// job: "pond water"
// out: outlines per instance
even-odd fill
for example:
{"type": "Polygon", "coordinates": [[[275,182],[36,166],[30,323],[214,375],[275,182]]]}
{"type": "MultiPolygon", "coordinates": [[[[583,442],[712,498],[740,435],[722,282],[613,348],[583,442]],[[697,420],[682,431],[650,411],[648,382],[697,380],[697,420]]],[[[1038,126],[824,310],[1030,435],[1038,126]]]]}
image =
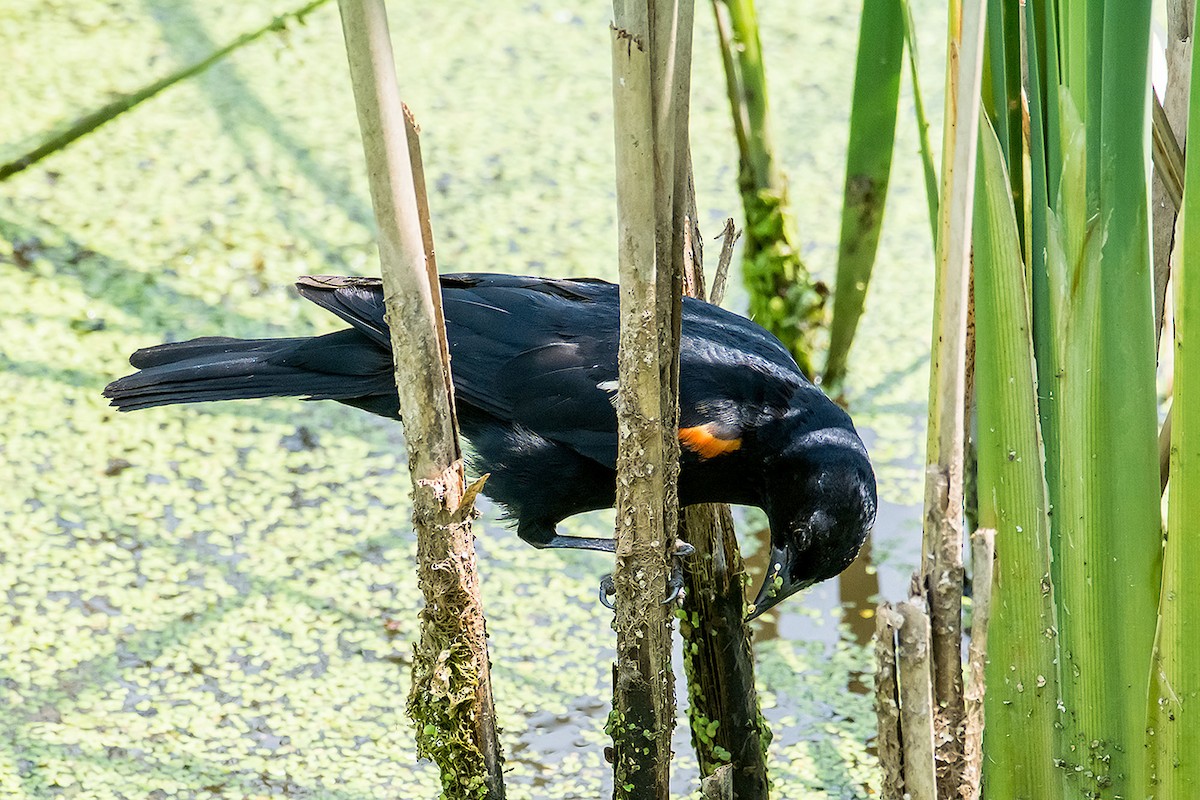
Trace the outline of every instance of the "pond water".
{"type": "MultiPolygon", "coordinates": [[[[345,408],[283,400],[167,409],[117,416],[98,394],[136,348],[197,335],[274,336],[330,331],[338,322],[296,298],[290,284],[297,274],[375,272],[365,180],[336,9],[329,4],[286,31],[249,46],[202,76],[167,92],[0,186],[0,274],[9,290],[0,324],[0,583],[0,689],[8,712],[0,720],[0,795],[31,798],[220,797],[435,798],[437,772],[417,759],[404,709],[417,594],[400,428],[345,408]]],[[[615,277],[608,5],[471,0],[452,4],[389,3],[402,90],[421,123],[440,269],[615,277]]],[[[862,640],[877,593],[899,599],[917,560],[932,266],[909,91],[906,87],[879,263],[850,368],[846,399],[876,463],[881,501],[870,566],[789,601],[755,625],[762,699],[775,733],[770,760],[777,798],[868,797],[875,780],[870,699],[859,693],[872,666],[862,640]]],[[[611,615],[595,602],[596,579],[610,568],[599,553],[543,553],[523,545],[487,508],[476,527],[511,798],[590,798],[611,793],[603,726],[610,698],[611,615]]],[[[48,128],[187,63],[290,8],[283,2],[83,2],[11,4],[0,16],[0,146],[6,156],[48,128]]],[[[759,0],[776,135],[810,266],[829,279],[835,259],[858,6],[759,0]]],[[[715,236],[727,215],[740,219],[736,159],[709,7],[698,8],[692,132],[698,199],[706,235],[715,236]]],[[[931,113],[940,110],[942,8],[922,0],[923,86],[931,113]]],[[[683,726],[676,736],[675,793],[694,792],[696,766],[683,726]]],[[[573,533],[603,535],[612,518],[599,513],[575,520],[573,533]]],[[[748,513],[740,524],[751,567],[760,514],[748,513]]],[[[745,308],[736,290],[726,306],[745,308]]]]}

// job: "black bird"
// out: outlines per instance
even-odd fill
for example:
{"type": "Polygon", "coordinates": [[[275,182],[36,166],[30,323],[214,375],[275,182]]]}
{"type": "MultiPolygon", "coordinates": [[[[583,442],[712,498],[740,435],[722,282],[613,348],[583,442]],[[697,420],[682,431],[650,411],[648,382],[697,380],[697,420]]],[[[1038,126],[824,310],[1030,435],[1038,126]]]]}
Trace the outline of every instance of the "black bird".
{"type": "MultiPolygon", "coordinates": [[[[492,474],[483,491],[518,520],[518,536],[538,548],[559,547],[614,551],[612,539],[561,536],[555,526],[570,515],[613,506],[615,497],[618,291],[614,284],[592,279],[553,279],[490,274],[456,274],[440,278],[461,431],[473,447],[472,469],[492,474]]],[[[867,453],[848,415],[803,376],[785,347],[759,325],[713,305],[687,298],[683,304],[680,378],[681,504],[721,502],[759,506],[767,514],[771,529],[770,568],[751,611],[752,618],[805,587],[837,575],[851,563],[874,522],[877,486],[867,453]]],[[[303,277],[297,284],[300,294],[347,321],[352,328],[317,337],[247,340],[212,336],[138,350],[129,361],[141,371],[111,383],[103,393],[122,411],[179,403],[279,396],[334,400],[399,420],[381,282],[373,278],[303,277]]]]}

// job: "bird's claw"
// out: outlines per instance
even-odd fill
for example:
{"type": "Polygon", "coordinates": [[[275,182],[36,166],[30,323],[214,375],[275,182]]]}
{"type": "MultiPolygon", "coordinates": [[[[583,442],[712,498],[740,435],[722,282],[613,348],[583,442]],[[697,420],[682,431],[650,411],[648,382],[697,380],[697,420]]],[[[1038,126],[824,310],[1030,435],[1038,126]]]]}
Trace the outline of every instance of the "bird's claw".
{"type": "Polygon", "coordinates": [[[667,596],[662,602],[663,605],[671,604],[682,599],[685,594],[684,585],[684,581],[681,567],[677,564],[672,567],[667,587],[668,589],[667,596]]]}
{"type": "Polygon", "coordinates": [[[599,599],[600,603],[609,609],[615,611],[615,605],[607,597],[615,595],[616,591],[612,573],[606,575],[600,580],[599,587],[599,599]]]}
{"type": "MultiPolygon", "coordinates": [[[[671,554],[672,565],[667,587],[668,593],[662,604],[669,604],[681,599],[684,595],[683,559],[694,554],[696,548],[682,540],[676,539],[675,545],[671,554]]],[[[608,599],[616,595],[615,584],[611,573],[602,578],[599,583],[598,596],[600,603],[607,608],[615,611],[615,604],[608,599]]]]}

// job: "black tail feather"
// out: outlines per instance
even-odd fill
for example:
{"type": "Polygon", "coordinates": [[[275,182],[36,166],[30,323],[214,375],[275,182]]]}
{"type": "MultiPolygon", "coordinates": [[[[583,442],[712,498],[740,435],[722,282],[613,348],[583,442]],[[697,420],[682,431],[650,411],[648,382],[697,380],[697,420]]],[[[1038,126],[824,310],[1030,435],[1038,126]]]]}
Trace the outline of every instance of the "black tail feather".
{"type": "Polygon", "coordinates": [[[173,404],[282,396],[338,400],[388,416],[398,416],[390,353],[356,330],[345,330],[330,335],[308,338],[242,340],[223,337],[209,337],[178,343],[166,344],[137,351],[129,361],[140,371],[110,383],[103,393],[117,409],[125,411],[173,404]]]}
{"type": "Polygon", "coordinates": [[[305,341],[310,337],[283,339],[269,339],[247,340],[228,337],[202,337],[183,342],[163,344],[137,350],[129,357],[130,364],[139,369],[175,364],[188,359],[210,356],[225,355],[277,349],[284,344],[295,344],[305,341]]]}

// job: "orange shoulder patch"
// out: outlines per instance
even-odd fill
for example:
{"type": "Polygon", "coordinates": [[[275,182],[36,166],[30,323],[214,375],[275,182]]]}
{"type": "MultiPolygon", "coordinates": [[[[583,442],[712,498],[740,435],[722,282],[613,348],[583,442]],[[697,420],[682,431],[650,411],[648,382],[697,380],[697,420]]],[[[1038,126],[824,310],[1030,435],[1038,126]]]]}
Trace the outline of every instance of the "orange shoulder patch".
{"type": "Polygon", "coordinates": [[[741,438],[729,439],[720,438],[713,433],[715,425],[710,423],[703,425],[680,429],[678,433],[679,440],[683,446],[696,453],[703,459],[708,459],[738,450],[741,446],[741,438]]]}

